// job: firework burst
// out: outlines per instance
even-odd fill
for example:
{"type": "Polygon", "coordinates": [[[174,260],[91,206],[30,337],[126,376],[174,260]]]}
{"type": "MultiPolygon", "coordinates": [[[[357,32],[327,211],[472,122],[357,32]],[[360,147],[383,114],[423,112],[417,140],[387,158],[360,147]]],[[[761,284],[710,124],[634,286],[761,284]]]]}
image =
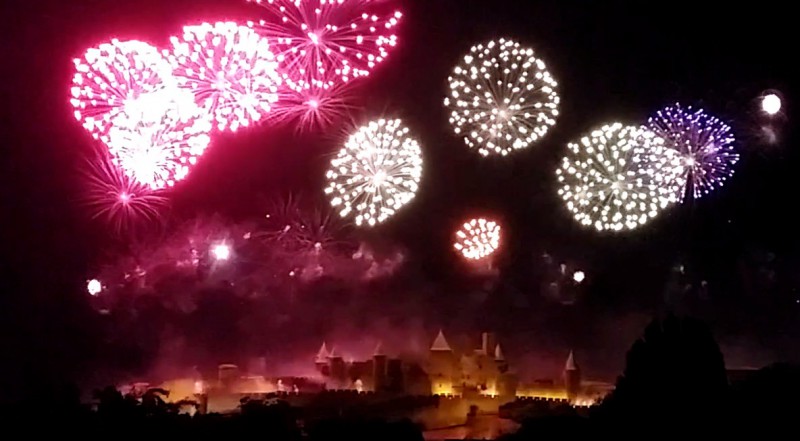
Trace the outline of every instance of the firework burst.
{"type": "Polygon", "coordinates": [[[664,140],[666,146],[678,153],[678,159],[672,163],[674,174],[680,177],[681,185],[677,187],[677,196],[681,201],[689,194],[696,199],[705,195],[724,184],[727,179],[734,173],[734,167],[740,158],[733,146],[735,139],[729,126],[715,117],[709,115],[702,109],[694,110],[690,107],[683,108],[679,103],[659,111],[647,121],[649,128],[664,140]]]}
{"type": "Polygon", "coordinates": [[[166,54],[179,86],[193,92],[199,105],[205,108],[212,116],[218,129],[235,131],[240,127],[245,127],[262,119],[269,111],[278,98],[277,92],[281,79],[276,70],[277,65],[268,41],[257,34],[251,29],[231,22],[219,22],[212,25],[208,23],[184,27],[182,37],[171,37],[172,51],[166,54]]]}
{"type": "Polygon", "coordinates": [[[561,186],[558,193],[576,220],[583,225],[593,227],[599,231],[610,230],[614,231],[631,230],[645,224],[671,203],[676,202],[676,188],[682,185],[681,177],[673,165],[677,158],[673,151],[665,147],[663,139],[646,129],[614,123],[593,131],[578,142],[568,144],[568,151],[556,173],[557,179],[561,186]]]}
{"type": "Polygon", "coordinates": [[[170,67],[155,47],[140,41],[121,41],[116,40],[88,49],[82,58],[74,59],[75,71],[72,82],[70,102],[74,108],[74,116],[92,135],[95,139],[103,139],[113,125],[113,121],[121,112],[141,113],[146,102],[140,100],[141,96],[156,93],[174,85],[170,67]]]}
{"type": "Polygon", "coordinates": [[[85,173],[88,186],[86,197],[86,203],[93,218],[102,218],[118,233],[126,231],[143,222],[154,221],[161,221],[164,210],[169,206],[168,200],[161,192],[153,191],[149,186],[144,185],[129,177],[107,157],[106,153],[88,162],[85,173]]]}
{"type": "Polygon", "coordinates": [[[203,153],[210,142],[211,123],[206,112],[195,104],[191,93],[175,88],[157,93],[168,95],[152,98],[145,95],[139,98],[147,102],[158,102],[159,106],[151,111],[140,114],[123,112],[116,116],[108,133],[106,143],[116,163],[132,179],[155,190],[170,187],[187,176],[191,167],[203,153]]]}
{"type": "Polygon", "coordinates": [[[501,228],[496,222],[481,218],[473,219],[463,224],[462,228],[456,232],[456,240],[453,247],[467,259],[472,260],[480,260],[488,257],[496,251],[500,247],[501,232],[501,228]]]}
{"type": "Polygon", "coordinates": [[[474,46],[460,65],[456,66],[449,80],[450,95],[443,101],[450,112],[450,121],[456,134],[463,136],[466,144],[471,148],[476,148],[481,155],[499,154],[506,155],[516,150],[525,148],[545,135],[550,127],[554,125],[560,99],[556,91],[557,83],[547,70],[543,61],[535,56],[532,49],[523,47],[517,42],[502,39],[474,46]]]}
{"type": "Polygon", "coordinates": [[[329,184],[324,192],[330,196],[332,206],[338,208],[342,217],[354,216],[355,223],[360,226],[365,223],[371,226],[384,222],[398,210],[413,199],[417,191],[422,172],[422,161],[421,150],[417,141],[409,136],[409,129],[403,126],[399,119],[389,120],[381,119],[369,123],[350,136],[344,147],[332,162],[327,174],[329,184]]]}
{"type": "Polygon", "coordinates": [[[346,82],[354,78],[365,76],[388,56],[389,52],[397,43],[397,36],[392,32],[403,15],[399,12],[384,14],[375,9],[379,1],[369,0],[248,0],[262,6],[268,14],[268,19],[247,23],[260,34],[275,42],[276,51],[287,81],[298,86],[303,82],[310,82],[324,78],[332,72],[341,80],[346,82]]]}
{"type": "Polygon", "coordinates": [[[291,252],[308,252],[318,254],[324,251],[330,251],[344,245],[345,225],[341,220],[333,216],[329,210],[313,209],[304,208],[296,197],[290,196],[287,198],[273,202],[266,215],[267,228],[259,234],[269,242],[278,244],[285,250],[291,252]]]}
{"type": "Polygon", "coordinates": [[[268,118],[283,123],[293,123],[299,132],[319,128],[324,129],[345,118],[349,110],[354,108],[350,91],[352,83],[338,83],[330,81],[315,81],[311,83],[301,82],[299,87],[293,88],[285,87],[281,89],[279,102],[278,100],[268,118]]]}

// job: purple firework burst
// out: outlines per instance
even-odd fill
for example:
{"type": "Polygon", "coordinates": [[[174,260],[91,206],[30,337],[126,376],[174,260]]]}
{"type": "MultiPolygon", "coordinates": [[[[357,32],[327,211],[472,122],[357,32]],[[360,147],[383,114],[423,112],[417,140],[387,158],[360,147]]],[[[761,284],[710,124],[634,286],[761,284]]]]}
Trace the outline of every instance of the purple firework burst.
{"type": "Polygon", "coordinates": [[[675,168],[675,173],[669,173],[682,181],[676,186],[680,192],[678,199],[683,201],[687,194],[691,194],[693,198],[697,199],[722,186],[727,179],[734,173],[734,167],[740,158],[733,146],[735,139],[729,126],[717,118],[708,114],[702,109],[693,110],[692,107],[683,107],[677,103],[659,111],[648,120],[649,128],[664,140],[667,147],[676,151],[680,154],[670,165],[675,168]]]}

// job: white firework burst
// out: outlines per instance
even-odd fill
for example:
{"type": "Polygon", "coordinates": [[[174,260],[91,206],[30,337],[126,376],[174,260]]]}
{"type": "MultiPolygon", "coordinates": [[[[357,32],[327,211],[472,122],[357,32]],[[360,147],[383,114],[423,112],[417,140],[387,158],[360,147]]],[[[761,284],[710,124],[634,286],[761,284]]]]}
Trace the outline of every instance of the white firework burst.
{"type": "Polygon", "coordinates": [[[509,40],[501,39],[477,45],[463,58],[463,63],[455,67],[449,79],[449,96],[445,98],[444,104],[450,111],[450,122],[456,134],[461,135],[468,146],[477,149],[481,155],[499,154],[504,156],[516,150],[525,148],[543,137],[554,124],[559,113],[558,108],[560,100],[557,90],[557,82],[547,70],[544,62],[535,56],[533,49],[522,47],[519,43],[509,40]]]}
{"type": "Polygon", "coordinates": [[[578,142],[568,144],[568,151],[556,173],[560,186],[558,193],[574,217],[580,224],[593,227],[599,231],[610,231],[632,230],[648,222],[669,205],[677,201],[677,187],[682,185],[682,178],[674,164],[680,159],[674,151],[664,146],[664,140],[645,128],[612,123],[593,131],[578,142]]]}
{"type": "Polygon", "coordinates": [[[325,190],[331,199],[332,206],[338,209],[342,217],[354,216],[355,225],[367,224],[373,226],[384,221],[413,199],[417,191],[422,172],[422,159],[420,146],[409,134],[409,129],[398,119],[389,120],[381,119],[362,127],[350,137],[336,158],[332,160],[331,167],[327,173],[329,184],[325,190]]]}

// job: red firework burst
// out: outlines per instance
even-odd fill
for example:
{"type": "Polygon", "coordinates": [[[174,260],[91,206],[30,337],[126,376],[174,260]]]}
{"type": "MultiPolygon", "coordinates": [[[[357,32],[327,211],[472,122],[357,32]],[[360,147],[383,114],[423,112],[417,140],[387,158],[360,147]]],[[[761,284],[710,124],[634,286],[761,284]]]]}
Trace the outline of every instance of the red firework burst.
{"type": "Polygon", "coordinates": [[[163,211],[168,207],[168,199],[160,192],[154,191],[148,186],[142,184],[129,177],[117,166],[108,157],[106,152],[87,162],[87,167],[84,172],[87,182],[86,204],[90,211],[93,218],[102,218],[118,233],[131,229],[142,222],[162,220],[163,211]]]}
{"type": "Polygon", "coordinates": [[[311,83],[324,80],[332,72],[344,82],[359,77],[367,76],[371,70],[388,56],[389,52],[397,43],[397,36],[392,32],[403,15],[399,11],[384,13],[377,6],[379,2],[372,0],[248,0],[263,6],[269,17],[256,23],[248,22],[257,32],[275,42],[274,46],[286,80],[299,87],[300,82],[311,83]]]}
{"type": "Polygon", "coordinates": [[[481,218],[476,218],[464,223],[461,229],[456,232],[456,240],[453,247],[464,256],[467,260],[478,260],[486,258],[495,252],[500,247],[501,231],[500,226],[494,221],[481,218]]]}
{"type": "Polygon", "coordinates": [[[76,72],[73,77],[70,101],[75,110],[74,115],[92,135],[97,140],[105,137],[113,124],[113,119],[123,112],[137,110],[129,108],[139,103],[140,96],[164,90],[172,85],[173,81],[169,65],[155,47],[140,41],[121,41],[114,39],[109,43],[105,43],[87,50],[83,57],[74,60],[76,72]]]}
{"type": "Polygon", "coordinates": [[[217,127],[221,130],[229,129],[235,131],[261,119],[269,112],[273,103],[278,99],[277,89],[282,81],[276,70],[277,65],[267,39],[261,37],[251,29],[232,22],[219,22],[212,25],[208,23],[184,27],[182,37],[171,37],[173,51],[166,54],[178,84],[194,93],[198,104],[205,108],[213,118],[217,127]]]}

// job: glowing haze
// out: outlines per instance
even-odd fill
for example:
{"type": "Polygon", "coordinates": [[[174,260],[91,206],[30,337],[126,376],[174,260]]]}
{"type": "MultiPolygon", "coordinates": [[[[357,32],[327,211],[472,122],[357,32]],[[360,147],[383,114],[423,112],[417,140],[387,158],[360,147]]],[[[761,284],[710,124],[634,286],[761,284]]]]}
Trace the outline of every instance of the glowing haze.
{"type": "Polygon", "coordinates": [[[166,54],[173,69],[173,73],[179,85],[193,92],[198,103],[210,113],[218,129],[235,131],[241,127],[246,127],[262,119],[270,110],[273,103],[278,100],[277,90],[281,82],[276,62],[267,39],[262,38],[249,28],[230,22],[220,22],[213,24],[206,23],[184,27],[182,37],[171,37],[172,51],[166,54]]]}
{"type": "Polygon", "coordinates": [[[482,218],[477,218],[464,223],[460,229],[456,232],[456,239],[453,247],[466,258],[472,260],[478,260],[486,258],[495,252],[500,247],[501,232],[501,228],[496,222],[482,218]]]}
{"type": "Polygon", "coordinates": [[[329,183],[325,190],[331,201],[332,206],[337,209],[342,217],[353,217],[356,225],[366,224],[373,226],[390,218],[395,212],[413,199],[417,191],[422,172],[422,159],[420,146],[409,134],[409,129],[399,119],[389,120],[382,119],[368,123],[350,136],[336,158],[332,160],[327,176],[329,183]]]}
{"type": "Polygon", "coordinates": [[[486,156],[493,154],[506,155],[516,150],[525,148],[542,138],[556,121],[560,99],[556,90],[557,82],[546,69],[544,62],[535,56],[532,49],[523,47],[517,42],[502,39],[474,46],[449,77],[449,94],[443,102],[450,111],[450,122],[456,134],[463,136],[464,142],[471,148],[477,149],[480,154],[486,156]]]}

